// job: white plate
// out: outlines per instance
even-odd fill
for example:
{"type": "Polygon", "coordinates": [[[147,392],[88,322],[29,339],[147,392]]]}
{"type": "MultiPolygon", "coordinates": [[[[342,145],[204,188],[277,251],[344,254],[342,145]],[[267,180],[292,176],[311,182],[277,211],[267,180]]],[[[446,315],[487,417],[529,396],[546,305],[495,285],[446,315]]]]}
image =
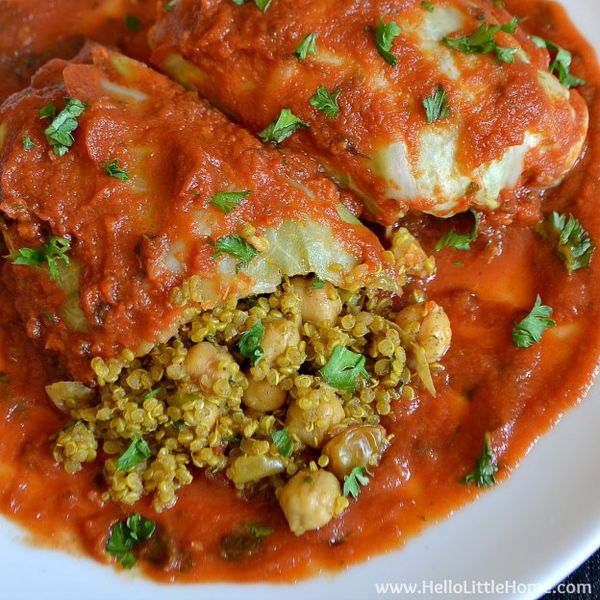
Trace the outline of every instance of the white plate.
{"type": "MultiPolygon", "coordinates": [[[[489,492],[447,520],[410,541],[403,550],[374,558],[337,576],[325,576],[295,585],[260,585],[160,586],[128,574],[119,574],[90,560],[30,547],[16,540],[23,535],[7,521],[0,521],[0,597],[12,600],[81,600],[159,600],[168,596],[169,600],[208,598],[212,600],[302,600],[332,597],[348,600],[382,597],[407,597],[407,594],[377,594],[376,584],[397,583],[424,585],[418,598],[450,598],[452,586],[468,585],[463,590],[475,598],[480,596],[471,582],[507,582],[514,587],[514,593],[505,594],[498,590],[484,598],[535,598],[558,583],[600,546],[600,400],[600,385],[596,385],[583,403],[567,414],[558,426],[538,443],[507,482],[489,492]],[[436,595],[431,585],[445,586],[436,595]]],[[[562,0],[572,17],[600,54],[600,39],[596,38],[600,22],[600,4],[595,0],[562,0]]],[[[597,584],[596,594],[600,595],[600,583],[597,584]]]]}

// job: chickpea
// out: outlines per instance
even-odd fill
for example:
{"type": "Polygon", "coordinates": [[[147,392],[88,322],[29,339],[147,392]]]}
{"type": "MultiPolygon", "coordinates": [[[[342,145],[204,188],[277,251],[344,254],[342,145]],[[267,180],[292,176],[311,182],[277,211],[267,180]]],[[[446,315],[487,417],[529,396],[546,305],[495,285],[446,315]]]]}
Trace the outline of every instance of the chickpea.
{"type": "Polygon", "coordinates": [[[287,392],[278,386],[273,385],[264,380],[262,381],[255,381],[250,377],[248,377],[248,387],[245,391],[242,400],[243,404],[247,407],[258,411],[265,412],[275,411],[286,403],[287,392]]]}
{"type": "Polygon", "coordinates": [[[422,322],[417,338],[417,343],[424,349],[427,360],[430,363],[439,361],[449,349],[452,335],[450,322],[443,308],[434,302],[428,302],[428,311],[422,322]]]}
{"type": "Polygon", "coordinates": [[[326,443],[322,451],[329,459],[328,469],[334,473],[340,480],[351,472],[355,467],[365,467],[370,465],[372,461],[377,460],[387,445],[386,432],[382,426],[376,425],[362,425],[349,427],[336,435],[326,443]]]}
{"type": "Polygon", "coordinates": [[[407,307],[400,312],[396,320],[397,324],[408,332],[416,330],[415,342],[423,348],[428,363],[437,362],[443,357],[449,348],[452,335],[450,322],[443,308],[435,302],[431,301],[424,304],[416,304],[407,307]]]}
{"type": "Polygon", "coordinates": [[[184,364],[184,370],[191,378],[196,380],[205,393],[210,394],[216,381],[220,379],[227,379],[229,376],[228,361],[234,362],[233,358],[226,348],[207,342],[200,342],[190,348],[186,357],[184,364]]]}
{"type": "Polygon", "coordinates": [[[316,325],[325,324],[330,327],[334,327],[342,310],[342,302],[335,287],[327,282],[320,288],[314,288],[311,280],[301,277],[296,277],[291,281],[294,293],[299,297],[302,317],[303,321],[312,323],[316,325]]]}
{"type": "Polygon", "coordinates": [[[288,347],[297,346],[300,342],[300,333],[297,324],[284,318],[264,323],[265,332],[261,344],[264,353],[261,360],[270,366],[281,356],[285,353],[288,347]]]}
{"type": "Polygon", "coordinates": [[[319,390],[321,396],[316,408],[308,410],[301,408],[297,401],[292,402],[286,416],[286,425],[290,434],[294,435],[306,445],[315,448],[320,447],[329,429],[343,420],[345,415],[341,400],[331,388],[324,387],[319,390]]]}
{"type": "Polygon", "coordinates": [[[279,503],[288,522],[291,531],[298,536],[308,531],[318,529],[328,523],[334,516],[336,500],[340,497],[341,493],[340,483],[336,477],[330,472],[323,470],[312,471],[308,470],[302,470],[289,480],[282,489],[279,496],[279,503]]]}

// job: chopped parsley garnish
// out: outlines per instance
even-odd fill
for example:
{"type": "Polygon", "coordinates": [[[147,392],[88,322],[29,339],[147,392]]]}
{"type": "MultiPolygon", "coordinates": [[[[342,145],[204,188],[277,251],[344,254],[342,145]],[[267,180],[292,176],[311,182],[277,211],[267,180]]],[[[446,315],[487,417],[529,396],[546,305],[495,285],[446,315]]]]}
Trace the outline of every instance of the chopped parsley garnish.
{"type": "Polygon", "coordinates": [[[146,519],[137,513],[129,516],[125,521],[119,521],[112,526],[105,549],[108,553],[118,559],[121,564],[124,568],[129,569],[133,567],[136,561],[134,550],[140,543],[149,539],[155,533],[156,525],[153,521],[146,519]]]}
{"type": "Polygon", "coordinates": [[[264,354],[261,343],[265,333],[264,325],[259,321],[252,327],[242,335],[237,345],[240,352],[244,357],[249,359],[254,367],[264,354]]]}
{"type": "Polygon", "coordinates": [[[132,15],[126,14],[124,18],[125,24],[127,28],[133,31],[142,31],[142,23],[140,18],[132,15]]]}
{"type": "Polygon", "coordinates": [[[228,214],[234,210],[237,207],[241,205],[243,200],[249,195],[253,193],[251,190],[247,190],[239,192],[218,192],[212,197],[209,203],[222,211],[223,213],[228,214]]]}
{"type": "Polygon", "coordinates": [[[36,145],[34,141],[28,136],[24,136],[23,139],[23,147],[25,151],[29,151],[36,145]]]}
{"type": "Polygon", "coordinates": [[[467,54],[484,54],[495,53],[499,62],[510,63],[514,62],[517,49],[508,47],[499,46],[494,39],[496,34],[500,31],[511,34],[514,34],[520,21],[518,17],[514,17],[509,23],[502,25],[490,25],[484,21],[472,34],[462,37],[457,38],[443,37],[443,43],[452,48],[460,52],[467,54]]]}
{"type": "Polygon", "coordinates": [[[563,86],[569,88],[581,86],[586,84],[585,80],[571,74],[570,69],[572,61],[572,54],[566,50],[554,43],[537,36],[530,36],[532,40],[538,47],[547,49],[551,53],[556,53],[549,67],[550,73],[555,74],[563,86]]]}
{"type": "Polygon", "coordinates": [[[247,267],[253,258],[257,256],[259,252],[254,247],[249,244],[239,235],[235,234],[217,239],[215,243],[215,247],[217,251],[212,258],[217,258],[224,254],[228,254],[239,260],[236,268],[236,272],[243,268],[247,267]]]}
{"type": "Polygon", "coordinates": [[[397,66],[397,57],[390,52],[395,38],[401,34],[401,30],[399,26],[396,22],[384,23],[383,19],[380,18],[375,28],[374,32],[377,50],[385,61],[392,66],[397,66]]]}
{"type": "Polygon", "coordinates": [[[54,153],[57,157],[61,157],[65,155],[74,142],[73,133],[79,125],[77,119],[84,111],[88,106],[79,100],[68,98],[64,107],[53,119],[50,125],[45,129],[44,134],[54,153]]]}
{"type": "Polygon", "coordinates": [[[273,528],[265,526],[254,524],[247,524],[245,527],[248,533],[254,537],[255,539],[259,540],[272,534],[273,532],[273,528]]]}
{"type": "Polygon", "coordinates": [[[289,458],[291,456],[293,448],[293,442],[290,436],[287,427],[277,431],[272,432],[272,440],[278,451],[280,455],[285,458],[289,458]]]}
{"type": "Polygon", "coordinates": [[[498,469],[493,454],[491,444],[491,436],[487,432],[484,437],[484,448],[481,454],[478,458],[474,469],[463,478],[463,483],[468,484],[474,484],[478,487],[487,487],[495,485],[496,481],[494,476],[498,469]]]}
{"type": "Polygon", "coordinates": [[[5,384],[9,384],[10,382],[10,376],[5,372],[0,372],[0,383],[5,384]]]}
{"type": "Polygon", "coordinates": [[[139,464],[145,461],[152,456],[151,450],[144,438],[134,437],[126,451],[117,459],[116,467],[118,471],[129,471],[139,464]]]}
{"type": "Polygon", "coordinates": [[[553,245],[556,253],[562,261],[570,274],[579,269],[589,267],[591,260],[596,248],[588,233],[574,216],[552,212],[546,221],[536,229],[539,234],[553,245]]]}
{"type": "Polygon", "coordinates": [[[540,342],[542,335],[548,328],[555,327],[556,323],[550,318],[553,311],[551,307],[542,305],[540,296],[538,294],[533,308],[530,313],[513,328],[512,337],[514,344],[520,348],[529,348],[535,344],[540,342]]]}
{"type": "Polygon", "coordinates": [[[58,261],[68,266],[70,261],[67,253],[71,246],[71,241],[67,238],[52,236],[47,243],[38,249],[22,248],[12,253],[8,257],[14,264],[38,267],[45,263],[47,264],[49,275],[52,280],[57,281],[61,280],[60,273],[58,267],[58,261]]]}
{"type": "Polygon", "coordinates": [[[272,2],[272,0],[254,0],[254,1],[256,5],[262,13],[266,13],[268,9],[272,2]]]}
{"type": "Polygon", "coordinates": [[[447,118],[451,116],[451,111],[448,98],[446,91],[442,85],[438,85],[432,95],[423,100],[423,104],[425,111],[427,123],[432,124],[433,122],[447,118]]]}
{"type": "Polygon", "coordinates": [[[43,106],[39,111],[39,118],[42,119],[49,118],[53,118],[56,114],[56,107],[54,103],[50,103],[50,104],[43,106]]]}
{"type": "Polygon", "coordinates": [[[308,54],[316,54],[316,45],[317,33],[311,32],[305,37],[297,48],[294,52],[294,54],[298,59],[301,62],[307,58],[308,54]]]}
{"type": "Polygon", "coordinates": [[[325,285],[325,281],[320,278],[316,275],[315,275],[312,282],[311,287],[313,289],[323,289],[325,285]]]}
{"type": "Polygon", "coordinates": [[[365,466],[361,467],[354,467],[349,475],[344,476],[343,489],[343,495],[347,497],[351,495],[355,499],[357,499],[361,490],[361,486],[367,485],[369,480],[369,475],[372,475],[365,466]]]}
{"type": "Polygon", "coordinates": [[[362,355],[354,352],[343,346],[338,345],[334,349],[326,365],[319,371],[327,383],[336,389],[347,392],[353,392],[356,388],[358,380],[361,376],[369,379],[369,373],[365,370],[366,358],[362,355]]]}
{"type": "Polygon", "coordinates": [[[480,216],[476,212],[470,211],[473,216],[474,220],[473,228],[467,233],[461,234],[456,232],[455,228],[453,228],[442,236],[435,246],[435,251],[438,252],[444,248],[448,247],[464,251],[469,251],[471,248],[471,244],[477,239],[480,216]]]}
{"type": "Polygon", "coordinates": [[[163,4],[162,10],[166,12],[170,12],[174,10],[176,6],[176,0],[169,0],[164,6],[163,4]]]}
{"type": "Polygon", "coordinates": [[[272,142],[278,144],[288,138],[297,130],[308,127],[308,125],[294,115],[290,109],[284,107],[281,111],[277,120],[270,124],[262,131],[258,135],[264,142],[268,143],[272,142]]]}
{"type": "Polygon", "coordinates": [[[157,397],[160,392],[162,391],[162,387],[159,387],[155,389],[146,394],[143,399],[145,402],[145,400],[157,397]]]}
{"type": "Polygon", "coordinates": [[[106,174],[119,180],[123,182],[127,181],[129,178],[128,172],[124,170],[118,166],[118,160],[114,159],[109,163],[105,166],[105,170],[106,174]]]}
{"type": "Polygon", "coordinates": [[[422,1],[424,2],[421,2],[421,6],[426,10],[430,12],[434,12],[435,8],[434,4],[430,2],[426,1],[422,1]]]}
{"type": "Polygon", "coordinates": [[[340,94],[340,90],[337,90],[330,92],[321,84],[309,101],[312,106],[318,110],[322,111],[328,118],[334,118],[341,112],[338,104],[338,99],[340,94]]]}

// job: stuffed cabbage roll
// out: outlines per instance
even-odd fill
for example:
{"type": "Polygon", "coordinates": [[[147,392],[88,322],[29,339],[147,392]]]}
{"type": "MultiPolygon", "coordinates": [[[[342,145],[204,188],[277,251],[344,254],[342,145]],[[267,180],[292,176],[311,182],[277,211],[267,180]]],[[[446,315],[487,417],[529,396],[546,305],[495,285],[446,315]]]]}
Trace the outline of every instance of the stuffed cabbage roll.
{"type": "Polygon", "coordinates": [[[520,185],[543,188],[557,184],[574,165],[583,146],[589,117],[582,97],[571,89],[585,83],[570,72],[571,55],[548,40],[527,36],[526,25],[491,0],[397,1],[274,0],[270,2],[233,2],[229,0],[178,0],[162,12],[151,36],[154,63],[187,86],[198,90],[268,142],[294,144],[317,158],[332,177],[361,196],[372,218],[390,225],[410,208],[445,217],[471,208],[494,209],[520,185]]]}
{"type": "Polygon", "coordinates": [[[314,273],[320,280],[350,290],[366,284],[400,293],[406,272],[427,258],[407,234],[391,251],[385,251],[377,237],[354,216],[358,203],[319,174],[314,164],[301,155],[269,149],[190,92],[139,62],[99,46],[92,46],[73,62],[53,60],[35,75],[30,88],[9,98],[0,110],[0,172],[2,179],[3,232],[7,248],[6,278],[31,336],[61,355],[73,376],[86,379],[92,357],[115,357],[124,349],[141,356],[159,341],[168,339],[193,311],[211,309],[232,299],[274,291],[284,277],[314,273]]]}

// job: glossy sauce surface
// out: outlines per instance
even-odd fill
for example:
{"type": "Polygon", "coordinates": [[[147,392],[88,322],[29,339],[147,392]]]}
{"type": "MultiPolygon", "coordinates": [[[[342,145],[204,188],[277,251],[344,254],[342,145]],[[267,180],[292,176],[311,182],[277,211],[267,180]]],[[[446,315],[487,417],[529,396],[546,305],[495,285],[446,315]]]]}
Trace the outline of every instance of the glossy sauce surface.
{"type": "MultiPolygon", "coordinates": [[[[506,478],[533,442],[585,393],[600,355],[600,262],[593,260],[591,268],[569,275],[550,247],[531,228],[542,214],[555,210],[575,213],[595,240],[600,240],[600,215],[596,205],[600,189],[600,103],[597,98],[600,76],[593,52],[569,24],[561,8],[534,0],[512,0],[506,4],[520,16],[529,16],[528,28],[574,51],[577,71],[590,82],[582,91],[590,109],[592,126],[583,159],[564,184],[548,193],[541,204],[539,194],[522,194],[517,212],[485,218],[480,237],[471,253],[445,249],[438,256],[438,276],[428,288],[429,295],[445,307],[453,324],[453,345],[444,362],[445,370],[436,375],[437,399],[422,394],[409,404],[396,404],[395,418],[386,424],[396,437],[371,482],[343,516],[322,529],[299,538],[290,533],[274,499],[258,498],[247,501],[238,498],[224,477],[201,477],[181,491],[176,508],[156,515],[145,501],[133,508],[159,523],[159,533],[139,564],[152,577],[162,580],[288,581],[309,576],[320,570],[336,570],[401,545],[406,539],[477,496],[477,490],[460,482],[480,454],[484,431],[490,431],[499,466],[498,479],[506,478]],[[557,327],[547,332],[539,345],[527,350],[516,349],[511,342],[511,327],[529,311],[537,293],[553,309],[557,327]],[[240,532],[246,523],[259,523],[275,529],[256,554],[246,560],[225,561],[220,550],[223,537],[240,532]]],[[[42,543],[64,546],[65,537],[72,539],[78,548],[102,561],[109,561],[104,549],[111,522],[130,513],[118,505],[102,503],[98,467],[89,466],[75,476],[68,475],[52,459],[48,438],[63,424],[60,415],[47,400],[42,386],[58,377],[52,357],[42,355],[29,343],[5,290],[0,291],[0,370],[9,374],[10,384],[0,383],[0,510],[32,531],[42,543]]],[[[450,224],[424,217],[411,218],[410,226],[429,251],[450,224]]]]}

